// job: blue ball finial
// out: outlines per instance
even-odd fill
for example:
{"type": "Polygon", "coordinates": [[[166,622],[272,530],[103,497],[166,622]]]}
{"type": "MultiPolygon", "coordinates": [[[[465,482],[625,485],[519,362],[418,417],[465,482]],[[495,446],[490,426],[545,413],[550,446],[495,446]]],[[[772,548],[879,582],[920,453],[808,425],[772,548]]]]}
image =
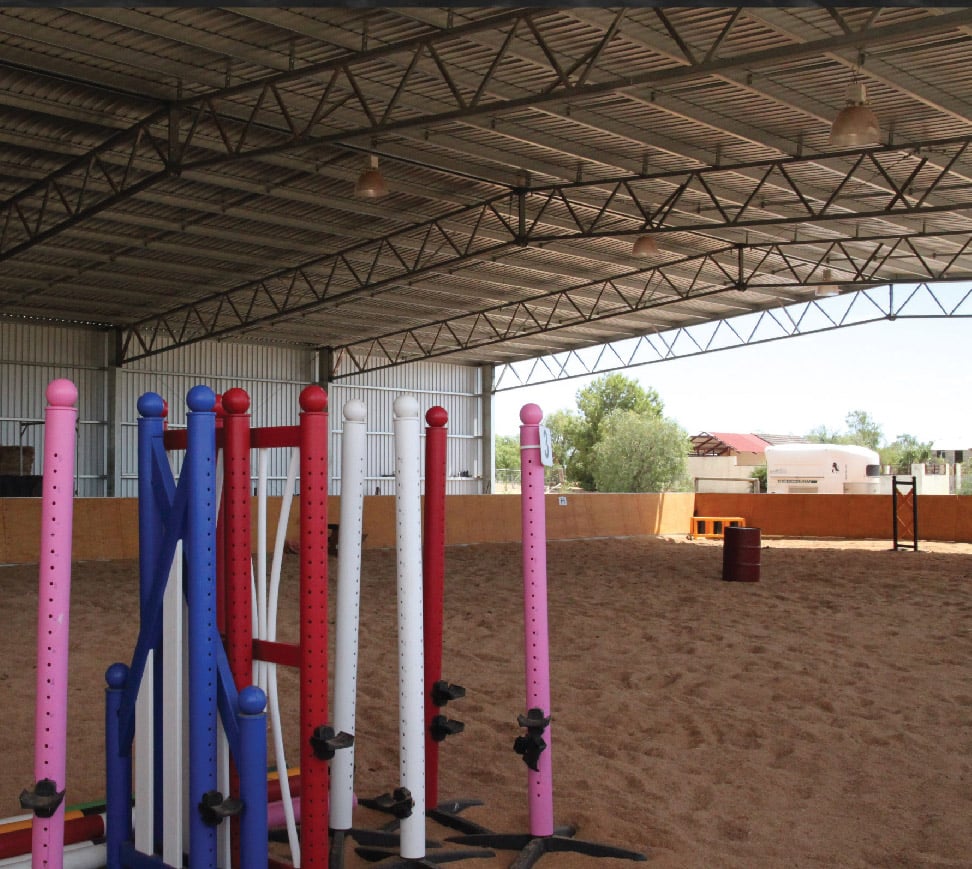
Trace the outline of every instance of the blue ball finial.
{"type": "Polygon", "coordinates": [[[189,410],[195,412],[212,412],[215,404],[215,393],[210,387],[203,385],[198,385],[189,390],[186,400],[189,410]]]}
{"type": "Polygon", "coordinates": [[[238,701],[240,710],[243,714],[254,715],[261,713],[265,709],[266,703],[266,696],[263,690],[256,686],[251,685],[243,688],[239,693],[238,701]]]}
{"type": "Polygon", "coordinates": [[[129,667],[123,663],[114,663],[107,668],[105,677],[108,687],[117,690],[122,689],[128,681],[129,667]]]}
{"type": "Polygon", "coordinates": [[[165,403],[162,397],[158,394],[154,392],[149,392],[142,395],[138,400],[137,405],[137,409],[141,416],[146,418],[155,417],[160,418],[164,416],[165,412],[165,403]]]}

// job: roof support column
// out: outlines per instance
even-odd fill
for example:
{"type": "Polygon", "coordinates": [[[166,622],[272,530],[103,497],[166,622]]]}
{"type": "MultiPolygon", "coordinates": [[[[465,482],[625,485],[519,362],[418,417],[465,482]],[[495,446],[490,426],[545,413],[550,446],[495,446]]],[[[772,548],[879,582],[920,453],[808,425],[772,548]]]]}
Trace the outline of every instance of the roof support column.
{"type": "Polygon", "coordinates": [[[106,423],[105,442],[105,487],[104,496],[109,497],[117,497],[121,491],[121,473],[119,461],[121,436],[121,424],[119,406],[118,381],[122,356],[123,330],[115,328],[106,338],[105,395],[104,418],[106,423]]]}
{"type": "Polygon", "coordinates": [[[480,401],[482,425],[481,438],[481,466],[483,470],[481,477],[482,481],[481,486],[483,494],[492,494],[495,490],[495,444],[494,421],[494,407],[495,365],[481,365],[480,370],[480,401]]]}
{"type": "Polygon", "coordinates": [[[330,383],[333,370],[334,355],[332,347],[317,347],[315,360],[316,366],[316,371],[313,377],[313,381],[327,390],[330,383]]]}

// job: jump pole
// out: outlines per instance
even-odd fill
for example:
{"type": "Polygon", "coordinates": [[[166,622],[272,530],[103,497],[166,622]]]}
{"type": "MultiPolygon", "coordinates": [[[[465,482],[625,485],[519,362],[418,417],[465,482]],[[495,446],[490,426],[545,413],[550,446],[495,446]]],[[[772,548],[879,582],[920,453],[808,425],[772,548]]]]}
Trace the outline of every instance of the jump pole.
{"type": "MultiPolygon", "coordinates": [[[[360,592],[365,471],[366,405],[361,400],[351,400],[344,404],[341,467],[341,489],[338,551],[339,551],[335,624],[333,721],[335,729],[353,736],[355,732],[360,608],[360,592]]],[[[342,867],[345,836],[352,829],[355,757],[353,744],[336,754],[331,762],[330,779],[330,818],[331,836],[330,869],[342,867]]]]}
{"type": "Polygon", "coordinates": [[[300,453],[300,572],[299,589],[300,611],[300,762],[302,783],[301,864],[306,869],[327,869],[329,861],[329,758],[326,751],[328,711],[328,555],[327,551],[328,431],[327,394],[321,386],[311,385],[303,388],[299,399],[301,408],[299,441],[300,453]]]}
{"type": "Polygon", "coordinates": [[[516,748],[528,766],[528,783],[530,832],[533,837],[548,837],[554,834],[550,727],[551,705],[547,587],[546,539],[543,466],[541,462],[539,425],[543,413],[537,405],[529,404],[521,408],[521,491],[522,569],[524,584],[524,635],[527,715],[518,717],[519,726],[527,728],[528,736],[518,738],[516,748]]]}
{"type": "Polygon", "coordinates": [[[435,807],[438,802],[439,743],[447,734],[436,729],[438,724],[444,724],[444,717],[438,711],[451,697],[437,697],[437,690],[441,689],[444,598],[445,493],[446,427],[448,416],[444,408],[437,406],[429,409],[426,414],[424,527],[422,559],[423,579],[423,628],[425,663],[425,737],[426,793],[428,803],[435,807]]]}
{"type": "MultiPolygon", "coordinates": [[[[192,869],[214,869],[219,864],[217,829],[224,818],[241,812],[240,869],[260,869],[267,865],[266,695],[257,687],[248,685],[238,692],[217,630],[216,547],[217,458],[212,389],[198,385],[187,394],[187,430],[166,436],[161,423],[163,400],[152,392],[139,399],[140,513],[147,510],[139,529],[148,532],[147,549],[159,556],[156,564],[144,565],[142,619],[131,666],[112,664],[106,675],[106,782],[106,861],[109,869],[126,865],[183,866],[182,848],[174,859],[158,856],[151,842],[147,851],[140,848],[137,829],[134,843],[129,837],[131,809],[131,756],[138,696],[153,689],[148,677],[154,651],[178,649],[179,640],[165,633],[164,601],[171,591],[181,598],[183,586],[170,570],[181,541],[185,544],[189,695],[188,722],[189,728],[188,799],[189,833],[188,866],[192,869]],[[217,775],[216,732],[220,715],[239,774],[240,800],[225,796],[214,787],[217,775]],[[174,480],[164,447],[186,449],[178,484],[174,480]]],[[[168,657],[167,668],[178,667],[179,657],[168,657]]]]}
{"type": "Polygon", "coordinates": [[[422,574],[419,427],[419,406],[413,396],[402,395],[394,401],[394,422],[396,465],[396,525],[399,685],[400,787],[408,792],[412,810],[400,821],[400,852],[403,859],[421,861],[425,855],[425,810],[424,689],[423,592],[422,574]]]}
{"type": "Polygon", "coordinates": [[[453,685],[442,679],[442,639],[445,604],[445,528],[446,444],[449,416],[444,407],[429,407],[425,415],[425,506],[422,541],[423,624],[425,652],[425,794],[430,816],[451,815],[470,805],[480,805],[478,800],[453,802],[446,806],[439,805],[439,746],[445,738],[464,731],[463,723],[446,717],[440,711],[448,702],[465,696],[467,690],[460,685],[453,685]]]}
{"type": "MultiPolygon", "coordinates": [[[[183,470],[196,484],[193,497],[188,500],[186,511],[185,555],[189,571],[187,584],[189,671],[189,763],[188,767],[190,807],[201,804],[204,793],[217,791],[217,660],[216,565],[213,541],[216,521],[215,424],[215,394],[206,386],[195,386],[187,393],[187,445],[183,470]]],[[[204,820],[200,812],[191,809],[189,829],[190,845],[188,869],[206,869],[217,865],[217,828],[204,820]]]]}
{"type": "Polygon", "coordinates": [[[429,640],[425,633],[431,606],[438,666],[441,671],[442,597],[442,576],[444,572],[444,529],[445,411],[441,408],[429,410],[440,441],[433,464],[441,469],[441,482],[436,482],[433,469],[433,488],[442,488],[441,498],[433,496],[433,513],[438,512],[432,545],[423,550],[419,405],[410,394],[396,398],[393,409],[396,468],[396,535],[399,681],[400,785],[393,793],[359,801],[362,805],[393,813],[398,820],[389,827],[398,827],[399,858],[388,856],[386,831],[369,837],[358,831],[358,841],[368,839],[378,847],[360,846],[356,852],[370,861],[379,860],[381,869],[434,866],[446,862],[493,856],[492,852],[483,849],[442,851],[430,856],[426,855],[425,822],[427,811],[427,680],[425,656],[429,640]],[[437,602],[425,601],[424,593],[430,578],[424,566],[423,551],[442,551],[443,561],[435,554],[433,572],[439,575],[432,582],[437,602]]]}
{"type": "MultiPolygon", "coordinates": [[[[217,605],[214,613],[218,627],[220,610],[224,613],[224,645],[229,666],[237,692],[259,680],[255,678],[252,648],[254,614],[251,599],[252,572],[250,530],[251,523],[250,468],[250,398],[243,389],[234,387],[224,392],[219,403],[222,425],[222,489],[217,512],[222,520],[222,527],[218,526],[219,540],[223,547],[222,572],[217,571],[217,605]]],[[[225,787],[228,779],[230,797],[238,797],[240,784],[238,771],[228,758],[224,739],[219,739],[219,788],[225,787]]],[[[231,862],[235,865],[239,862],[240,825],[238,818],[230,817],[219,832],[224,836],[229,829],[231,862]]],[[[225,840],[220,842],[225,853],[225,840]]]]}
{"type": "Polygon", "coordinates": [[[66,762],[68,656],[73,516],[73,486],[78,390],[70,380],[58,379],[48,385],[46,393],[44,460],[39,561],[39,603],[37,629],[37,672],[36,689],[34,786],[20,794],[21,806],[34,812],[32,831],[32,866],[36,869],[61,869],[64,862],[64,805],[66,762]]]}
{"type": "Polygon", "coordinates": [[[464,697],[466,692],[462,686],[450,683],[442,678],[443,656],[446,514],[446,481],[448,412],[441,406],[433,406],[426,413],[424,513],[423,518],[423,554],[422,558],[424,605],[425,692],[425,740],[427,816],[442,824],[468,833],[484,831],[479,825],[458,817],[458,813],[469,807],[482,804],[480,800],[470,799],[439,800],[439,762],[440,746],[445,739],[464,730],[463,722],[449,718],[441,712],[448,702],[464,697]]]}
{"type": "Polygon", "coordinates": [[[627,859],[640,862],[648,859],[642,853],[573,838],[573,830],[557,831],[554,826],[551,746],[551,705],[544,470],[542,462],[540,424],[544,414],[539,406],[531,403],[523,406],[520,413],[522,560],[524,587],[524,636],[527,714],[518,715],[518,724],[527,731],[515,740],[514,749],[528,767],[527,781],[530,830],[528,834],[489,833],[449,838],[453,841],[521,852],[509,869],[530,869],[545,853],[572,852],[594,857],[627,859]]]}

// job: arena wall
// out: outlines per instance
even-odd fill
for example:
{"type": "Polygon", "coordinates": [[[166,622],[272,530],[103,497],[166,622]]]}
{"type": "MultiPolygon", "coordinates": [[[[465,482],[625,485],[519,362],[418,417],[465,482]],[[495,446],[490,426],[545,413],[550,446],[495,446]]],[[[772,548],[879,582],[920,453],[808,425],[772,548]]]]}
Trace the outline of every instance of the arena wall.
{"type": "MultiPolygon", "coordinates": [[[[892,505],[888,495],[759,495],[704,493],[670,493],[666,494],[579,494],[547,496],[547,525],[549,539],[647,535],[688,535],[691,516],[740,516],[766,536],[892,539],[892,505]]],[[[74,527],[74,557],[78,560],[136,558],[138,550],[137,503],[134,499],[89,498],[76,500],[74,527]]],[[[448,545],[516,541],[520,538],[520,499],[517,494],[447,497],[447,541],[448,545]]],[[[0,563],[37,563],[41,499],[32,498],[0,498],[0,563]]],[[[972,542],[972,498],[953,496],[919,496],[919,535],[921,539],[972,542]]],[[[395,519],[394,496],[366,496],[364,510],[365,548],[394,547],[395,519]]],[[[339,497],[329,497],[329,514],[335,522],[339,514],[339,497]]],[[[296,539],[296,514],[292,517],[289,537],[296,539]]],[[[277,506],[272,503],[270,521],[275,524],[277,506]]]]}
{"type": "MultiPolygon", "coordinates": [[[[794,537],[839,537],[857,539],[892,539],[893,505],[890,495],[825,495],[821,494],[793,495],[698,493],[695,498],[695,514],[699,516],[742,516],[749,526],[761,528],[762,535],[794,537]]],[[[918,531],[920,539],[972,542],[972,497],[928,495],[918,497],[918,531]]]]}
{"type": "MultiPolygon", "coordinates": [[[[549,539],[684,533],[689,526],[694,496],[689,493],[671,494],[596,494],[547,496],[547,528],[549,539]]],[[[101,559],[133,559],[138,556],[137,505],[136,499],[76,499],[74,529],[74,558],[78,560],[101,559]]],[[[447,498],[447,545],[520,540],[520,495],[449,496],[447,498]]],[[[37,563],[40,522],[40,498],[8,498],[0,500],[0,563],[37,563]]],[[[392,547],[395,543],[395,498],[389,495],[364,497],[364,543],[366,548],[392,547]]],[[[329,497],[329,515],[335,523],[339,514],[339,497],[329,497]]],[[[276,528],[279,499],[271,499],[270,516],[271,527],[276,528]]],[[[297,539],[296,511],[291,518],[288,538],[297,539]]]]}

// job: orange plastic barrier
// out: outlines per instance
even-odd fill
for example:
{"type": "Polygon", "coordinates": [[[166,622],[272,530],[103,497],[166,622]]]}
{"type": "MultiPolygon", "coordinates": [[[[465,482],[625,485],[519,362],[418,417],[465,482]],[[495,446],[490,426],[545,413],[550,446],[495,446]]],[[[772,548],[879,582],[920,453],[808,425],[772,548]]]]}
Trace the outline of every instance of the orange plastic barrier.
{"type": "Polygon", "coordinates": [[[728,527],[737,527],[745,525],[745,521],[742,517],[726,516],[693,516],[691,522],[690,537],[694,538],[703,537],[709,539],[720,538],[724,537],[724,529],[728,527]]]}

